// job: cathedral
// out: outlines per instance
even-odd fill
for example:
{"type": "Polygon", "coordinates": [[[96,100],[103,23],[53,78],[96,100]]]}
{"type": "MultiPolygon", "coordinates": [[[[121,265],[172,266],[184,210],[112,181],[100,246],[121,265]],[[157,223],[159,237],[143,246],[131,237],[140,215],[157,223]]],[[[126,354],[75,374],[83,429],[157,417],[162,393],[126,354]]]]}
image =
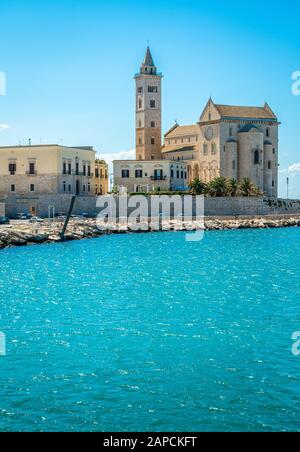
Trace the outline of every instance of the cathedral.
{"type": "Polygon", "coordinates": [[[135,75],[136,89],[136,152],[135,169],[131,172],[128,163],[114,162],[115,185],[130,186],[131,190],[138,191],[142,185],[147,187],[154,188],[153,181],[157,182],[169,180],[169,189],[176,189],[186,187],[191,180],[198,178],[205,182],[221,176],[239,181],[247,177],[268,197],[277,197],[278,187],[278,131],[279,123],[275,114],[267,103],[259,107],[220,105],[215,103],[210,97],[196,124],[179,126],[176,122],[165,135],[162,144],[162,115],[161,92],[163,75],[158,72],[150,51],[149,46],[139,72],[135,75]],[[161,175],[158,179],[150,172],[162,166],[163,160],[170,163],[170,174],[154,173],[161,175]],[[170,180],[173,173],[173,180],[176,175],[183,176],[183,181],[170,180]],[[142,184],[134,183],[137,174],[139,179],[143,179],[142,184]]]}

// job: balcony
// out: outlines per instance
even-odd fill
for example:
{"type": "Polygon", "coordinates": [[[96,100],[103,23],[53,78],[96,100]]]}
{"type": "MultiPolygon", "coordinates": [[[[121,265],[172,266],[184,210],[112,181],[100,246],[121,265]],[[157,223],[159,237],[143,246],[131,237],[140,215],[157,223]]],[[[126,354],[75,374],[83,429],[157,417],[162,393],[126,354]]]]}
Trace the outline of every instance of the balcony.
{"type": "Polygon", "coordinates": [[[152,175],[151,177],[150,175],[150,179],[154,181],[163,181],[168,179],[167,176],[161,176],[163,177],[157,176],[152,175]]]}
{"type": "Polygon", "coordinates": [[[36,176],[37,176],[37,171],[36,170],[34,171],[26,171],[26,175],[29,176],[33,176],[31,177],[36,176]]]}

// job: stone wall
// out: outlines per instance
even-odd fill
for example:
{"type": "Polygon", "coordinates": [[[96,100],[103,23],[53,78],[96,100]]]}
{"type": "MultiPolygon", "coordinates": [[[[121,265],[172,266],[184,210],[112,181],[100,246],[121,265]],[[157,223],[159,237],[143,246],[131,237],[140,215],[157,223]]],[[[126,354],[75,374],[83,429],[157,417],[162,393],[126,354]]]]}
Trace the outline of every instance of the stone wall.
{"type": "MultiPolygon", "coordinates": [[[[5,202],[5,214],[10,218],[14,218],[19,213],[32,213],[44,218],[44,217],[48,217],[48,210],[49,206],[54,206],[56,212],[60,212],[67,213],[72,195],[41,195],[24,197],[12,196],[0,199],[0,204],[5,202]]],[[[82,213],[88,213],[90,216],[96,213],[96,197],[81,196],[77,196],[74,207],[73,214],[78,215],[82,213]]]]}

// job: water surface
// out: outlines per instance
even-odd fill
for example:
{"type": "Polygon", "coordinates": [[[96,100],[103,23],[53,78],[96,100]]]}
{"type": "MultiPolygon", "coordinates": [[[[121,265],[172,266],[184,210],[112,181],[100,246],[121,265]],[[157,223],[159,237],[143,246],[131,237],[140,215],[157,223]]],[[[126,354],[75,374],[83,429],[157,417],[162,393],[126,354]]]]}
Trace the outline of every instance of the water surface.
{"type": "Polygon", "coordinates": [[[300,359],[291,354],[291,333],[300,330],[300,229],[292,229],[207,232],[202,242],[185,242],[185,233],[160,233],[102,237],[94,240],[6,250],[0,252],[0,329],[7,334],[7,357],[0,357],[0,430],[19,431],[125,431],[300,430],[300,359]]]}

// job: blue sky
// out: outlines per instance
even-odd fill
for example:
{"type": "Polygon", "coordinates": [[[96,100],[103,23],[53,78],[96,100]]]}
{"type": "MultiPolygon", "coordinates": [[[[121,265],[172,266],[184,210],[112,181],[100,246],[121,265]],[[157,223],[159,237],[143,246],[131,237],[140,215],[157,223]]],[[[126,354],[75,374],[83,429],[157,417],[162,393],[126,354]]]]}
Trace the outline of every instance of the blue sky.
{"type": "Polygon", "coordinates": [[[280,194],[286,196],[285,180],[290,176],[290,196],[300,198],[300,159],[299,128],[300,96],[292,95],[292,73],[300,70],[300,5],[298,1],[275,2],[270,0],[246,2],[236,1],[203,1],[197,0],[150,1],[54,0],[33,1],[0,0],[0,71],[5,72],[7,81],[7,96],[0,96],[0,145],[17,144],[31,138],[33,144],[54,142],[69,145],[92,145],[103,155],[110,158],[126,155],[134,148],[134,74],[138,69],[149,41],[155,62],[164,75],[163,88],[163,129],[168,129],[176,117],[180,124],[196,122],[210,94],[217,103],[261,105],[267,100],[282,122],[280,133],[280,194]]]}

